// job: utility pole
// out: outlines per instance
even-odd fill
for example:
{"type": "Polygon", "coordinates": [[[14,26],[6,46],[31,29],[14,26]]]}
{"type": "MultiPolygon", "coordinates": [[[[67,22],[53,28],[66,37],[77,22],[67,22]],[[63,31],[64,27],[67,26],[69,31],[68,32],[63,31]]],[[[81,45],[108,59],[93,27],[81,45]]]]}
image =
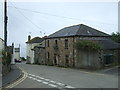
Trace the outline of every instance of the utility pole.
{"type": "Polygon", "coordinates": [[[7,13],[7,0],[4,0],[4,43],[5,51],[6,53],[7,45],[7,18],[8,20],[7,13]]]}

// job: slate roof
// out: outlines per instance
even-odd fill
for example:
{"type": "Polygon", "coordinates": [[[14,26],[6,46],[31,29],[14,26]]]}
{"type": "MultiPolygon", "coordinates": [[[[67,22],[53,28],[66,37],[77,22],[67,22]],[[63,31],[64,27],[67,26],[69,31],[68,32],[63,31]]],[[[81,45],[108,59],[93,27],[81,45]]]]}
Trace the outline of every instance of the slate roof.
{"type": "Polygon", "coordinates": [[[38,37],[36,37],[32,39],[31,40],[26,42],[27,43],[40,43],[45,39],[38,37]]]}
{"type": "Polygon", "coordinates": [[[103,49],[109,50],[114,49],[112,50],[116,49],[120,49],[120,44],[110,39],[106,40],[98,40],[98,42],[102,45],[103,49]]]}
{"type": "Polygon", "coordinates": [[[83,24],[78,24],[80,25],[77,25],[66,27],[48,36],[48,38],[58,37],[62,37],[73,36],[111,36],[107,34],[96,29],[95,29],[83,24]]]}

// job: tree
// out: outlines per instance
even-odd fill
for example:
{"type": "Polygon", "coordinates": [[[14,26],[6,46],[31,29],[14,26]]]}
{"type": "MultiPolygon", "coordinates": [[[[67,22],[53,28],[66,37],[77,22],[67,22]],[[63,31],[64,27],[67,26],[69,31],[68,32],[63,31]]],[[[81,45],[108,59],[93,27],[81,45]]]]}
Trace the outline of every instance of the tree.
{"type": "Polygon", "coordinates": [[[11,61],[11,52],[10,54],[9,50],[5,50],[7,51],[3,51],[2,54],[3,55],[2,58],[2,64],[4,65],[8,65],[6,66],[10,65],[11,61]]]}
{"type": "Polygon", "coordinates": [[[23,57],[21,57],[21,60],[25,61],[27,60],[23,57]]]}
{"type": "Polygon", "coordinates": [[[112,40],[114,40],[116,42],[120,43],[120,33],[118,32],[114,33],[113,31],[112,36],[112,40]]]}

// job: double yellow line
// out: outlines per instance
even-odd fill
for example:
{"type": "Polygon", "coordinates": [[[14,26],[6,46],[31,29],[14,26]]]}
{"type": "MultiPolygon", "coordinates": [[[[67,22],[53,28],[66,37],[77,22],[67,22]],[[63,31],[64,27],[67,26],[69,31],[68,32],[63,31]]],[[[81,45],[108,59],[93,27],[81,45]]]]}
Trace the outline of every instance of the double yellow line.
{"type": "Polygon", "coordinates": [[[8,89],[6,88],[12,88],[16,86],[22,82],[28,77],[28,73],[24,71],[20,68],[22,70],[23,76],[24,77],[22,77],[16,81],[11,84],[8,85],[4,88],[8,89]]]}

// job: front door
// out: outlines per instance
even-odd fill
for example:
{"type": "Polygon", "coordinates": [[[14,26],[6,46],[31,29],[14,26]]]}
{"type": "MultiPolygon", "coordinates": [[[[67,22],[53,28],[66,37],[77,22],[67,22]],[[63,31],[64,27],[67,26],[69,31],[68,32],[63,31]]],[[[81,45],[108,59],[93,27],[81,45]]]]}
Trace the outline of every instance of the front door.
{"type": "Polygon", "coordinates": [[[58,55],[54,54],[54,65],[57,65],[57,56],[58,55]]]}

